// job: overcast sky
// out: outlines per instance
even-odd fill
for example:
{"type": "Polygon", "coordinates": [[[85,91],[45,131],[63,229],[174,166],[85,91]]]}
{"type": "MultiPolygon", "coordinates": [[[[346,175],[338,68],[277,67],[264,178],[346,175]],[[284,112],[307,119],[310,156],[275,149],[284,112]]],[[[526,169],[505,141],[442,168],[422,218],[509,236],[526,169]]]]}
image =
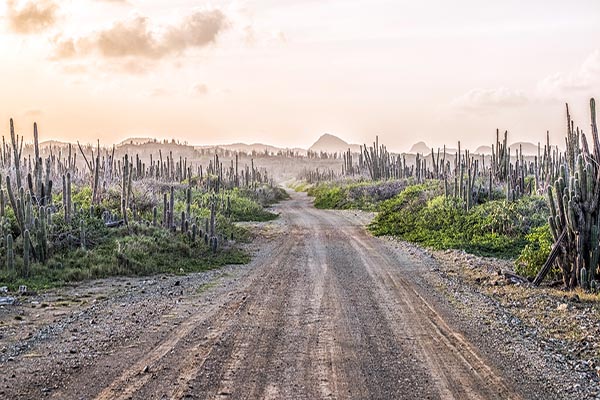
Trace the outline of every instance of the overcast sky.
{"type": "Polygon", "coordinates": [[[284,146],[308,146],[326,131],[354,143],[370,142],[376,134],[393,150],[402,151],[420,139],[433,146],[462,144],[472,147],[494,141],[496,128],[509,130],[510,141],[540,141],[550,129],[553,142],[563,144],[565,101],[570,103],[576,121],[587,131],[589,126],[588,98],[600,94],[600,1],[594,0],[508,0],[502,1],[446,0],[249,0],[245,1],[127,0],[6,0],[0,10],[0,126],[6,135],[10,116],[21,132],[31,135],[33,121],[39,122],[41,139],[115,142],[131,136],[173,137],[195,144],[263,142],[284,146]]]}

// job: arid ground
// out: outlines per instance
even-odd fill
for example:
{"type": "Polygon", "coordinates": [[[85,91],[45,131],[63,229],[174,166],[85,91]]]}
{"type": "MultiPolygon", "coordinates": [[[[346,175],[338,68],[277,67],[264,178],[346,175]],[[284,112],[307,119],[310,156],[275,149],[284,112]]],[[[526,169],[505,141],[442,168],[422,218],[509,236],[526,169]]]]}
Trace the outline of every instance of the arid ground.
{"type": "Polygon", "coordinates": [[[19,312],[2,309],[0,397],[8,399],[52,398],[57,399],[262,399],[552,399],[570,396],[551,384],[557,373],[526,348],[511,356],[500,348],[497,332],[483,332],[469,322],[427,277],[438,267],[433,258],[369,235],[364,228],[364,219],[354,213],[314,209],[305,194],[292,193],[292,199],[276,206],[280,219],[263,225],[260,237],[254,243],[254,259],[249,265],[228,267],[202,274],[140,278],[115,278],[61,289],[60,294],[19,306],[19,312]]]}

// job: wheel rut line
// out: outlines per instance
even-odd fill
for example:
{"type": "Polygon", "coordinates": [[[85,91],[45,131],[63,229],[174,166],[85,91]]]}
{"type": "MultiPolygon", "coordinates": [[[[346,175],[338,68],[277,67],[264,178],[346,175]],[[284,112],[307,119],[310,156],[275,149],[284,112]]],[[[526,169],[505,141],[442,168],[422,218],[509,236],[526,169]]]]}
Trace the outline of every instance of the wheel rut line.
{"type": "MultiPolygon", "coordinates": [[[[153,376],[151,372],[165,356],[167,356],[184,338],[188,336],[199,323],[208,320],[204,317],[197,314],[192,318],[186,320],[182,327],[176,331],[158,346],[153,349],[149,354],[136,362],[133,366],[126,369],[124,373],[96,396],[95,400],[107,400],[128,398],[141,389],[153,376]],[[149,372],[144,372],[145,367],[148,367],[149,372]]],[[[246,299],[229,302],[226,310],[219,309],[220,316],[230,316],[245,305],[246,299]]],[[[219,334],[215,332],[213,343],[218,339],[219,334]]]]}
{"type": "MultiPolygon", "coordinates": [[[[376,268],[389,280],[396,289],[395,293],[401,297],[407,302],[414,304],[413,310],[425,317],[416,319],[422,327],[424,321],[435,334],[432,338],[436,337],[449,349],[449,353],[457,358],[465,367],[465,371],[469,371],[475,379],[483,383],[492,384],[505,395],[512,399],[520,399],[521,397],[512,391],[505,382],[485,361],[475,350],[468,340],[460,333],[451,328],[442,317],[414,287],[404,277],[395,277],[385,266],[392,267],[394,263],[380,252],[376,252],[378,258],[382,261],[379,265],[368,258],[365,254],[374,252],[375,247],[367,243],[357,234],[345,233],[353,239],[364,263],[376,268]],[[463,352],[467,353],[472,360],[466,358],[463,352]]],[[[461,395],[465,395],[469,398],[481,398],[475,391],[477,385],[467,385],[467,387],[457,387],[448,381],[450,387],[454,386],[454,390],[458,389],[461,395]]],[[[438,362],[429,365],[443,365],[444,358],[436,355],[435,348],[431,347],[426,353],[435,357],[438,362]]],[[[445,376],[452,376],[456,369],[450,368],[444,368],[446,371],[445,376]]],[[[443,394],[448,394],[443,384],[443,394]]]]}
{"type": "MultiPolygon", "coordinates": [[[[271,359],[273,349],[265,342],[266,338],[253,336],[243,329],[245,318],[260,319],[264,325],[269,320],[276,320],[278,315],[283,315],[284,302],[278,302],[271,294],[267,295],[269,288],[274,281],[281,281],[278,275],[285,272],[281,267],[295,250],[303,241],[295,240],[294,237],[303,237],[306,230],[292,227],[279,251],[277,256],[269,260],[267,273],[262,275],[248,291],[254,294],[254,301],[248,305],[249,313],[252,309],[251,317],[241,316],[232,323],[227,331],[232,348],[227,354],[215,354],[212,361],[219,364],[217,385],[201,382],[199,384],[207,394],[206,398],[223,398],[240,397],[239,393],[235,396],[234,389],[242,389],[242,398],[255,398],[264,396],[265,392],[273,392],[269,389],[270,381],[263,379],[255,379],[252,383],[249,374],[261,369],[261,365],[268,361],[263,358],[271,359]],[[262,307],[267,303],[273,303],[279,306],[274,308],[262,307]],[[281,312],[276,312],[277,317],[268,313],[281,307],[281,312]],[[259,349],[267,349],[266,353],[261,353],[259,349]],[[257,316],[266,315],[266,320],[257,316]]],[[[283,329],[283,322],[279,321],[273,325],[276,331],[283,329]]],[[[197,374],[190,381],[201,377],[197,374]]],[[[186,395],[185,390],[181,395],[186,395]]],[[[249,326],[254,326],[250,322],[249,326]]],[[[212,354],[206,359],[211,358],[212,354]]]]}
{"type": "MultiPolygon", "coordinates": [[[[97,395],[93,397],[97,400],[106,400],[130,398],[144,387],[153,376],[153,373],[143,373],[144,369],[147,365],[151,371],[153,366],[157,366],[159,362],[180,345],[182,339],[189,336],[196,327],[203,322],[216,318],[225,321],[229,320],[224,316],[231,316],[247,304],[247,293],[252,285],[256,283],[257,275],[254,271],[249,277],[251,279],[239,289],[236,299],[227,299],[225,305],[225,311],[221,304],[212,305],[209,310],[195,313],[178,326],[179,327],[157,346],[153,348],[144,356],[122,372],[120,376],[114,380],[97,395]]],[[[203,364],[210,354],[215,344],[224,331],[225,327],[213,331],[207,343],[209,350],[204,358],[203,364]]],[[[284,246],[277,248],[278,256],[282,257],[284,246]]],[[[184,372],[183,380],[187,379],[189,372],[184,372]]],[[[189,357],[183,363],[190,364],[189,357]]],[[[229,318],[233,324],[235,318],[229,318]]],[[[260,269],[263,264],[255,269],[260,269]]],[[[212,327],[218,328],[218,325],[212,327]]]]}

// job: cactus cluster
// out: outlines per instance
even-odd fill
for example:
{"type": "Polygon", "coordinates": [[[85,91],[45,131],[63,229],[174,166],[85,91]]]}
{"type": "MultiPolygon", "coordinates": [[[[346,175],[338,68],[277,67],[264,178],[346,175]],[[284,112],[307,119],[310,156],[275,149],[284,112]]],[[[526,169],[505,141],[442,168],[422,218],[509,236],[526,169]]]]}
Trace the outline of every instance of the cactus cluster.
{"type": "MultiPolygon", "coordinates": [[[[11,118],[9,140],[2,139],[0,154],[0,251],[5,257],[5,266],[11,272],[25,277],[30,275],[34,263],[46,263],[59,251],[92,250],[100,239],[89,227],[100,221],[108,228],[120,228],[123,235],[132,234],[142,226],[152,226],[156,229],[166,229],[174,235],[184,235],[191,245],[214,253],[227,244],[227,239],[217,226],[217,214],[231,219],[231,199],[225,193],[235,188],[258,195],[264,185],[274,185],[266,169],[255,166],[254,158],[265,156],[257,153],[249,154],[212,149],[208,165],[190,161],[187,157],[156,149],[158,154],[132,154],[116,147],[102,148],[98,140],[94,146],[81,144],[61,146],[49,145],[40,146],[37,123],[33,127],[33,140],[28,144],[23,136],[18,134],[11,118]],[[202,217],[198,214],[195,193],[200,193],[197,206],[209,213],[202,217]],[[62,183],[58,194],[53,196],[53,181],[62,183]],[[245,156],[249,162],[244,165],[241,161],[245,156]],[[232,159],[223,162],[222,155],[232,159]],[[78,203],[77,199],[88,199],[78,203]],[[92,196],[83,192],[89,190],[92,196]]],[[[199,154],[205,155],[209,151],[202,149],[199,154]]],[[[299,156],[290,152],[289,157],[299,156]]]]}
{"type": "Polygon", "coordinates": [[[595,102],[592,98],[590,102],[592,140],[593,150],[590,151],[586,136],[579,128],[575,128],[567,107],[567,125],[566,150],[559,176],[547,190],[548,200],[551,211],[549,223],[554,240],[561,249],[556,261],[561,270],[565,286],[571,288],[580,286],[586,289],[594,286],[598,272],[598,264],[600,253],[599,239],[600,217],[600,148],[596,118],[595,102]]]}

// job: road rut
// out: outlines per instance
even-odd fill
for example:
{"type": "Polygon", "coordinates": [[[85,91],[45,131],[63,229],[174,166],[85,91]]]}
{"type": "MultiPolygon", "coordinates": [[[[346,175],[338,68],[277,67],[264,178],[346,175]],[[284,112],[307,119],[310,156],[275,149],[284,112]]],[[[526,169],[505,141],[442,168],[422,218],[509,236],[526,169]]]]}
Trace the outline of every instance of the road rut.
{"type": "Polygon", "coordinates": [[[124,346],[99,357],[92,366],[75,371],[49,396],[58,399],[444,399],[519,399],[523,397],[505,378],[503,372],[487,361],[474,344],[452,326],[411,280],[411,276],[423,267],[391,250],[378,239],[370,236],[358,222],[334,212],[314,209],[306,195],[293,193],[292,199],[281,204],[282,230],[245,276],[226,292],[219,293],[207,303],[181,302],[189,315],[180,323],[161,333],[146,326],[136,345],[124,346]]]}

